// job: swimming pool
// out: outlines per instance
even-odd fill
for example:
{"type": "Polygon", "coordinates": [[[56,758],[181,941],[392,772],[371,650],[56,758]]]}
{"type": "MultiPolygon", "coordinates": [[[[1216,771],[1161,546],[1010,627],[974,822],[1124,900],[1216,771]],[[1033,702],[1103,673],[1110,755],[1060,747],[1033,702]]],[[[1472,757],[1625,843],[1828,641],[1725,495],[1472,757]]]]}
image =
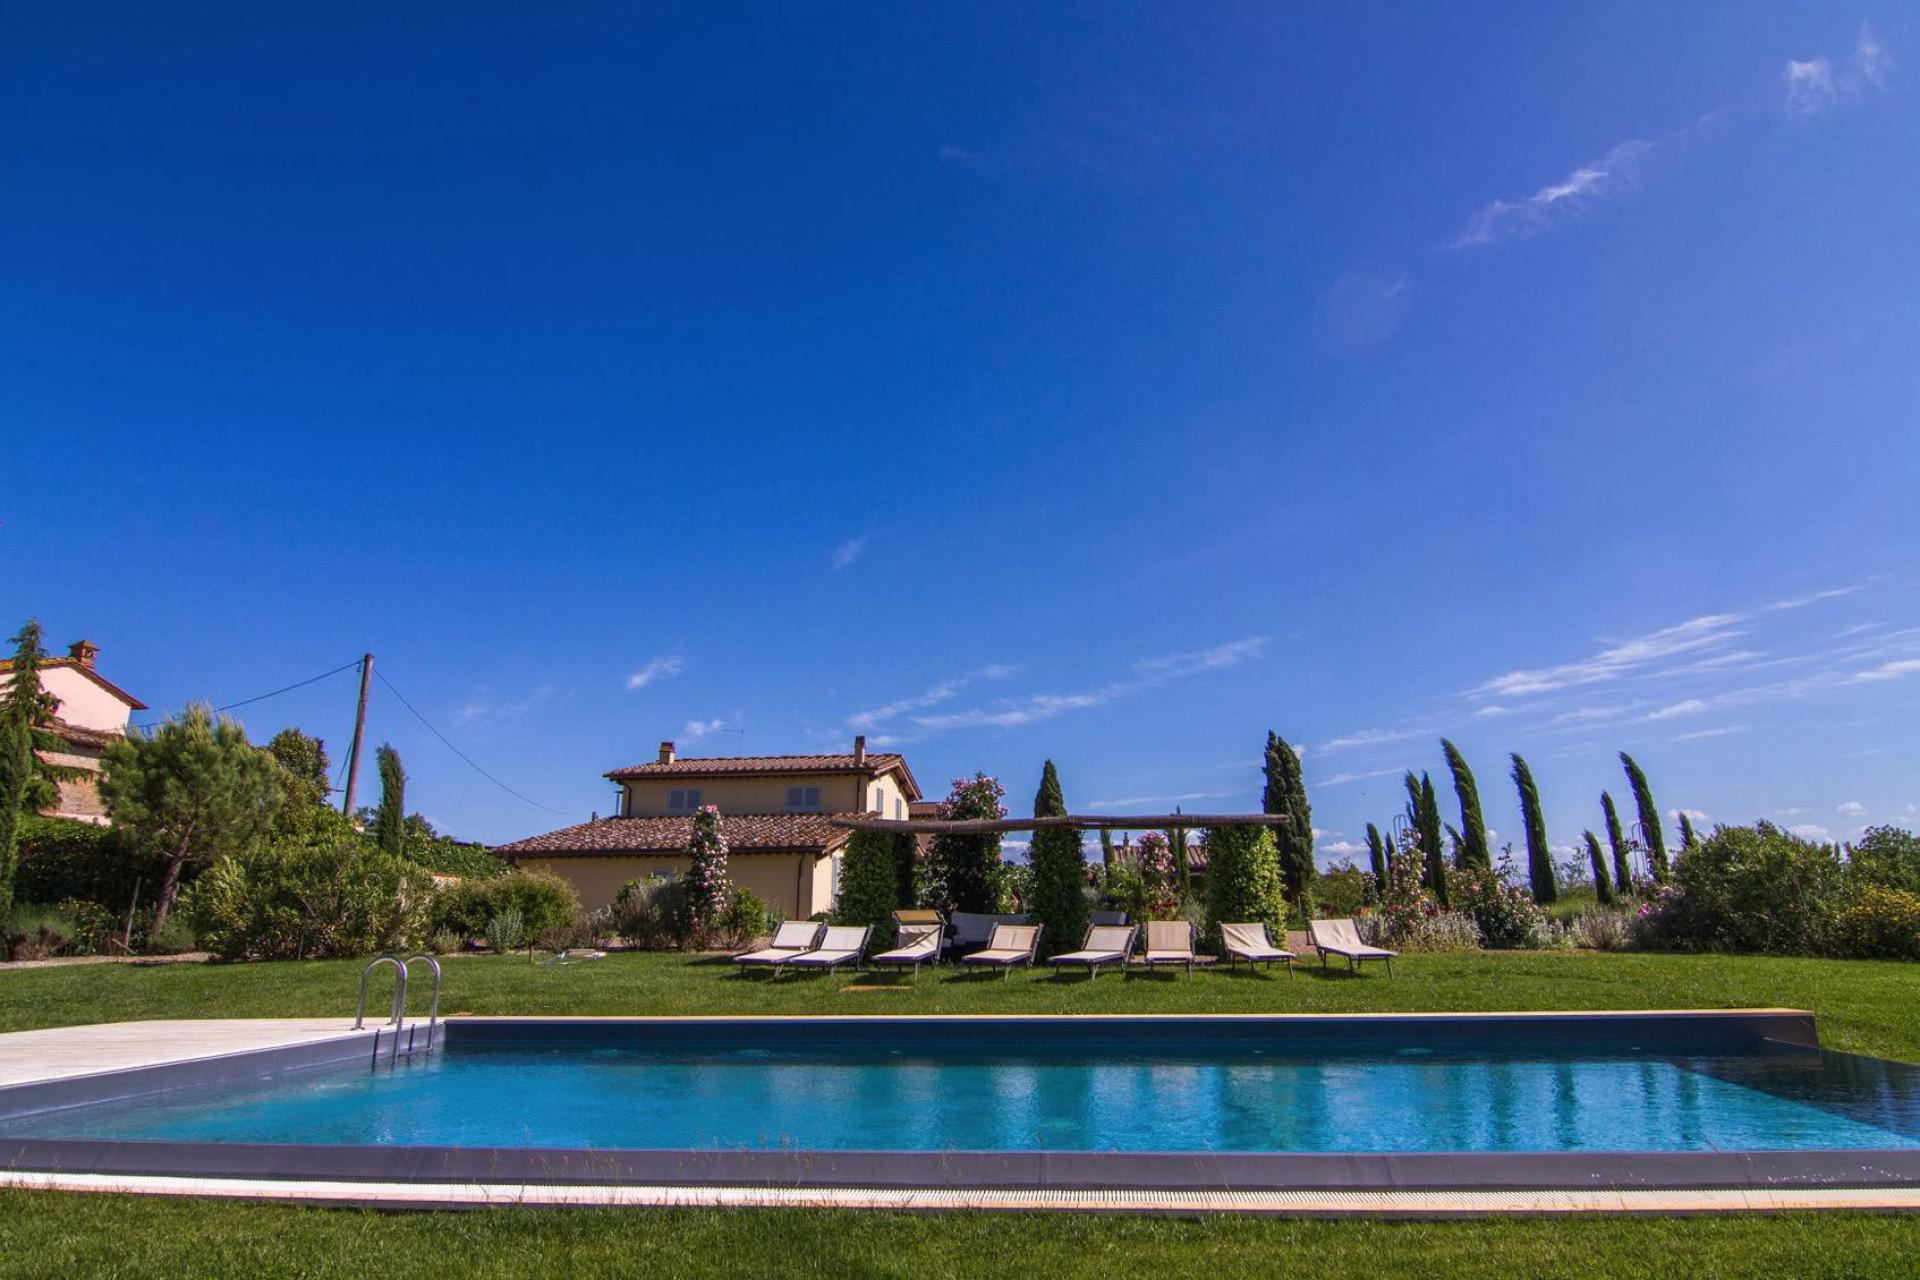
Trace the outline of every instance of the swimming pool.
{"type": "Polygon", "coordinates": [[[1259,1186],[1443,1183],[1447,1185],[1659,1185],[1795,1178],[1920,1184],[1920,1067],[1819,1050],[1804,1014],[1647,1015],[1544,1018],[1523,1015],[1312,1017],[454,1020],[439,1051],[375,1067],[364,1057],[199,1083],[187,1075],[152,1093],[100,1078],[79,1096],[0,1090],[0,1161],[12,1166],[391,1176],[404,1169],[461,1177],[768,1179],[937,1185],[944,1180],[1259,1186]]]}

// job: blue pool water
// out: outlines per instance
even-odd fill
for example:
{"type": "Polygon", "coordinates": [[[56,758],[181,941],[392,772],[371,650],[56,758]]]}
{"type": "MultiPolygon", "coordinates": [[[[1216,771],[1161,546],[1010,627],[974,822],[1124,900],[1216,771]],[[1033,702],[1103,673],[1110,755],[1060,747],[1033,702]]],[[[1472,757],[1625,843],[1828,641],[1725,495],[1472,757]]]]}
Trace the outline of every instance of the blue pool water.
{"type": "Polygon", "coordinates": [[[1426,1050],[1318,1057],[1272,1056],[1250,1047],[1213,1046],[1196,1056],[1021,1054],[1011,1045],[985,1044],[935,1055],[863,1050],[847,1053],[731,1048],[669,1051],[581,1046],[471,1047],[457,1045],[395,1069],[331,1068],[292,1073],[265,1081],[78,1108],[0,1123],[3,1136],[401,1145],[616,1148],[1217,1151],[1274,1152],[1805,1149],[1920,1147],[1920,1069],[1810,1050],[1733,1056],[1478,1054],[1426,1050]]]}

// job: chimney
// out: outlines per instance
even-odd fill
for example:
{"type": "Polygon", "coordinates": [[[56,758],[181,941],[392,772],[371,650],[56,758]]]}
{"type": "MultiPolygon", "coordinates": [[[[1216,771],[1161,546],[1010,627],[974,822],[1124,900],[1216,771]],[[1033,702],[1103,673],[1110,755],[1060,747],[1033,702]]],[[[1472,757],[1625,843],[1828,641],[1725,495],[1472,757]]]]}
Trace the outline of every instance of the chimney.
{"type": "Polygon", "coordinates": [[[674,741],[661,741],[658,754],[658,763],[665,765],[674,764],[676,757],[676,751],[674,741]]]}
{"type": "Polygon", "coordinates": [[[70,645],[69,650],[69,656],[85,668],[93,669],[98,651],[98,646],[87,640],[83,639],[70,645]]]}
{"type": "Polygon", "coordinates": [[[854,741],[853,757],[855,766],[860,767],[865,765],[866,759],[866,739],[864,735],[857,735],[854,741]]]}

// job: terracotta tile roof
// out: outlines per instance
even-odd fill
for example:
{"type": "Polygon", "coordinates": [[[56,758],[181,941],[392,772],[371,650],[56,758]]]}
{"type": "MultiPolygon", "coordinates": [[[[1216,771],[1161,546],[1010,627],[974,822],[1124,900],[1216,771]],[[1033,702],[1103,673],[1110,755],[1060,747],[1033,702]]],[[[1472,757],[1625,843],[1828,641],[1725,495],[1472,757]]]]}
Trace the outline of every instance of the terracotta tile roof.
{"type": "MultiPolygon", "coordinates": [[[[101,675],[91,666],[71,657],[43,658],[36,665],[37,671],[52,668],[69,668],[77,671],[136,711],[147,710],[147,705],[135,698],[101,675]]],[[[0,658],[0,673],[12,672],[13,660],[0,658]]]]}
{"type": "Polygon", "coordinates": [[[96,746],[104,746],[120,739],[124,735],[70,724],[56,716],[48,719],[43,728],[68,742],[96,746]]]}
{"type": "MultiPolygon", "coordinates": [[[[495,853],[508,857],[536,855],[659,854],[684,852],[691,838],[692,816],[606,817],[496,847],[495,853]]],[[[830,814],[723,814],[720,821],[731,854],[827,852],[844,843],[850,832],[830,825],[830,814]]]]}
{"type": "Polygon", "coordinates": [[[921,793],[901,754],[888,752],[869,753],[862,764],[851,753],[831,754],[710,757],[679,758],[670,763],[651,761],[614,770],[604,776],[615,781],[652,778],[719,777],[796,773],[841,773],[864,772],[876,774],[899,771],[913,797],[921,793]]]}

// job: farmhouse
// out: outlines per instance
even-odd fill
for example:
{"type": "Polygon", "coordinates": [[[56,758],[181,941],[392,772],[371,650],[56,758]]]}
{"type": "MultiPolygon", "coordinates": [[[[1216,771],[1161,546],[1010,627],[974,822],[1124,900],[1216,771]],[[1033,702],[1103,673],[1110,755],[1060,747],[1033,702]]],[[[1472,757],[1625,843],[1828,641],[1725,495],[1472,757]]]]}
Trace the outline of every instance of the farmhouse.
{"type": "Polygon", "coordinates": [[[622,883],[634,879],[679,877],[686,869],[693,813],[703,806],[716,806],[729,847],[731,879],[794,919],[830,910],[837,890],[842,848],[850,833],[831,824],[832,816],[858,814],[904,819],[922,794],[902,755],[868,752],[864,737],[856,737],[850,754],[679,758],[672,741],[661,743],[656,759],[607,773],[618,789],[616,814],[499,847],[498,854],[524,869],[551,871],[571,881],[589,910],[610,904],[622,883]]]}
{"type": "MultiPolygon", "coordinates": [[[[101,825],[107,822],[97,783],[104,747],[126,734],[131,712],[148,709],[146,705],[101,675],[97,668],[98,646],[84,639],[71,644],[67,657],[42,659],[37,665],[37,675],[43,691],[55,701],[52,716],[40,726],[60,740],[59,749],[41,752],[43,759],[60,769],[58,802],[46,815],[101,825]]],[[[0,679],[12,671],[12,660],[0,660],[0,679]]]]}

